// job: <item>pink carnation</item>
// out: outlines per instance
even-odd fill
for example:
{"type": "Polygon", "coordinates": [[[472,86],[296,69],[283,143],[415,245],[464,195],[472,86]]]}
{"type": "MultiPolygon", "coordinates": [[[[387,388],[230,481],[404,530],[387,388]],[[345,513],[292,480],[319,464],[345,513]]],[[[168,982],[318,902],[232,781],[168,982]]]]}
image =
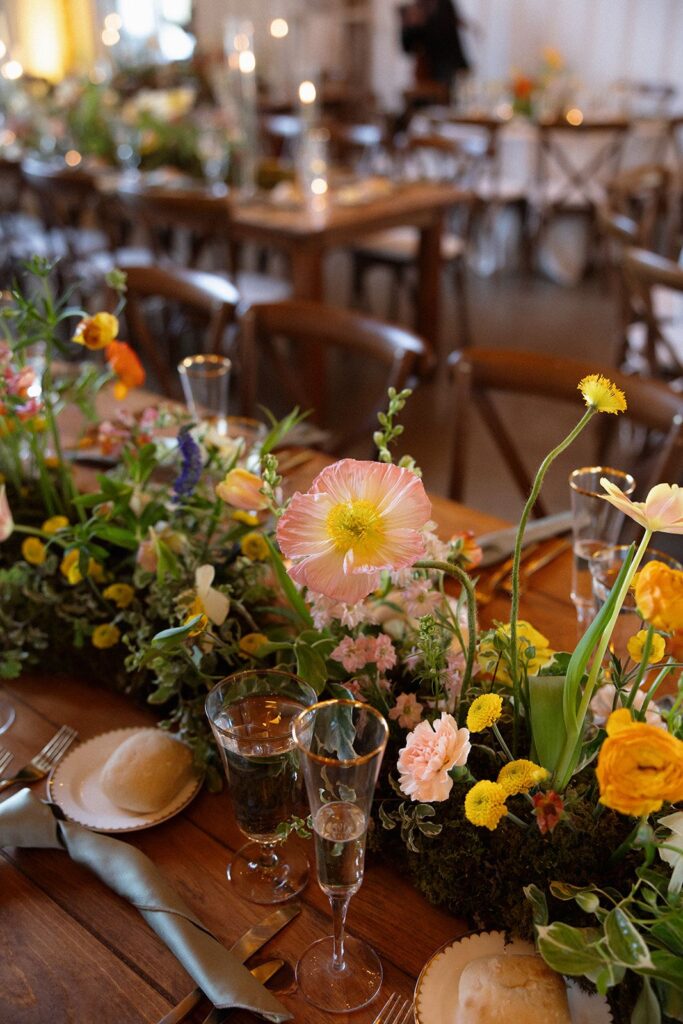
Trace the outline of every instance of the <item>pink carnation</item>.
{"type": "Polygon", "coordinates": [[[466,728],[459,728],[453,716],[443,711],[441,718],[432,723],[423,720],[407,737],[406,745],[400,752],[397,764],[400,775],[399,782],[401,790],[414,801],[442,801],[448,798],[453,782],[448,773],[453,767],[466,764],[470,749],[469,732],[466,728]]]}

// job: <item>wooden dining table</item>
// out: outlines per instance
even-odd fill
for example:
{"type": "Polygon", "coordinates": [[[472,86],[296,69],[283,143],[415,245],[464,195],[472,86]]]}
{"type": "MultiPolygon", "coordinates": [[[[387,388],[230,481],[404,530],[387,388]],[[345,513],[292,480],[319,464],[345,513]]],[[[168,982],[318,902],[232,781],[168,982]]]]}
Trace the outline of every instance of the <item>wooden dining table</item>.
{"type": "MultiPolygon", "coordinates": [[[[8,849],[0,850],[0,1020],[5,1024],[67,1024],[153,1024],[195,986],[193,981],[136,910],[60,850],[8,849]]],[[[202,922],[227,946],[270,911],[238,898],[226,877],[226,864],[243,841],[236,826],[228,793],[212,794],[204,790],[183,811],[160,825],[124,835],[124,839],[146,853],[202,922]]],[[[408,876],[383,856],[368,852],[363,886],[351,902],[348,920],[349,932],[373,944],[382,960],[385,975],[381,993],[370,1006],[346,1016],[350,1024],[371,1024],[391,991],[411,998],[419,971],[437,948],[467,931],[467,923],[430,904],[414,889],[408,876]]],[[[45,651],[42,667],[4,685],[16,709],[16,721],[0,742],[14,753],[17,768],[37,752],[63,722],[76,728],[81,742],[118,727],[154,725],[158,715],[108,687],[106,678],[80,678],[70,666],[55,666],[45,651]]],[[[303,910],[254,960],[280,957],[287,966],[272,979],[277,993],[298,1024],[330,1024],[341,1019],[308,1005],[296,990],[293,969],[299,955],[313,941],[330,933],[331,921],[328,900],[315,882],[315,869],[302,896],[303,910]]],[[[560,649],[575,641],[575,616],[568,596],[570,560],[566,554],[532,576],[522,599],[522,613],[560,649]]],[[[468,528],[479,534],[502,525],[500,520],[442,498],[433,497],[433,516],[443,537],[468,528]]],[[[293,473],[288,487],[305,487],[327,458],[316,454],[293,473]]],[[[481,624],[509,618],[508,600],[504,595],[495,597],[481,612],[481,624]]],[[[259,1018],[237,1009],[228,1015],[233,1024],[250,1024],[259,1018]]],[[[205,1000],[187,1019],[200,1023],[210,1008],[205,1000]]],[[[32,785],[36,797],[45,798],[45,782],[32,785]]],[[[293,840],[305,844],[313,861],[311,841],[293,840]]]]}

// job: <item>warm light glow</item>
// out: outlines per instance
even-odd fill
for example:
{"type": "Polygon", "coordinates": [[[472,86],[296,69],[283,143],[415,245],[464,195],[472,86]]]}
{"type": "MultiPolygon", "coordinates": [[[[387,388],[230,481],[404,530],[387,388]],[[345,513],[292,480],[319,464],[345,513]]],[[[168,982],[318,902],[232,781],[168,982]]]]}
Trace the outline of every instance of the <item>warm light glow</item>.
{"type": "Polygon", "coordinates": [[[568,123],[573,126],[578,126],[582,124],[584,119],[583,112],[577,108],[572,108],[567,111],[565,116],[568,123]]]}
{"type": "Polygon", "coordinates": [[[315,102],[317,94],[314,83],[308,80],[300,82],[298,93],[301,103],[307,104],[311,104],[315,102]]]}
{"type": "Polygon", "coordinates": [[[4,42],[0,39],[0,60],[4,58],[7,52],[7,48],[4,42]]]}
{"type": "Polygon", "coordinates": [[[16,134],[12,131],[7,129],[0,133],[0,146],[9,146],[13,145],[16,141],[16,134]]]}
{"type": "Polygon", "coordinates": [[[323,178],[316,177],[311,182],[311,191],[316,195],[320,196],[326,194],[328,190],[328,182],[323,178]]]}
{"type": "Polygon", "coordinates": [[[69,42],[67,35],[66,8],[60,0],[22,0],[21,4],[16,5],[18,20],[17,42],[20,48],[23,67],[17,74],[18,61],[8,62],[12,65],[10,78],[19,78],[23,72],[54,82],[61,80],[66,72],[69,52],[69,42]]]}
{"type": "Polygon", "coordinates": [[[239,51],[245,51],[249,50],[250,44],[249,40],[249,36],[245,33],[237,33],[234,38],[234,48],[239,51]]]}
{"type": "Polygon", "coordinates": [[[284,38],[288,35],[289,29],[287,21],[283,18],[274,18],[270,24],[270,33],[273,38],[280,39],[284,38]]]}
{"type": "Polygon", "coordinates": [[[12,60],[4,64],[0,70],[3,77],[9,80],[17,80],[23,75],[23,67],[19,61],[12,60]]]}
{"type": "Polygon", "coordinates": [[[118,32],[122,27],[122,17],[117,13],[111,13],[106,16],[104,20],[104,26],[107,30],[118,32]]]}
{"type": "Polygon", "coordinates": [[[239,70],[244,73],[252,73],[255,69],[256,63],[254,54],[250,50],[246,50],[239,53],[239,70]]]}
{"type": "Polygon", "coordinates": [[[75,167],[79,165],[82,160],[82,156],[78,151],[74,150],[69,150],[65,155],[64,159],[66,164],[70,167],[75,167]]]}
{"type": "Polygon", "coordinates": [[[105,46],[115,46],[120,40],[120,36],[119,32],[113,29],[105,28],[101,34],[102,41],[105,46]]]}

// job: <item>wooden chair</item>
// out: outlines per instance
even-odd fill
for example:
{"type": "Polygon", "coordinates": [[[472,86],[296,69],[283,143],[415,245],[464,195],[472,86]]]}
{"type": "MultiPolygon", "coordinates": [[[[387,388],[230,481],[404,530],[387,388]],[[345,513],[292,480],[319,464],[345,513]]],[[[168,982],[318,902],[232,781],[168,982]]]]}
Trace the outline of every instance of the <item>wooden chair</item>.
{"type": "Polygon", "coordinates": [[[385,129],[379,123],[356,123],[348,124],[332,122],[327,126],[330,133],[330,151],[333,162],[343,167],[349,167],[360,175],[371,173],[373,160],[382,150],[387,141],[385,129]]]}
{"type": "MultiPolygon", "coordinates": [[[[614,369],[560,357],[515,351],[477,349],[462,353],[452,353],[448,361],[453,384],[453,406],[455,411],[454,450],[451,465],[450,497],[463,501],[466,470],[468,436],[472,429],[472,413],[476,407],[524,500],[531,491],[532,477],[514,437],[514,425],[509,429],[495,404],[494,395],[513,394],[546,398],[552,411],[551,403],[571,403],[580,415],[581,400],[577,388],[579,381],[590,374],[603,373],[626,393],[628,406],[625,418],[631,424],[644,429],[651,444],[639,453],[640,467],[630,463],[628,468],[636,478],[640,496],[657,482],[677,482],[683,470],[683,397],[662,383],[646,379],[628,376],[614,369]]],[[[597,465],[605,465],[610,445],[614,440],[610,429],[617,418],[604,415],[598,417],[597,465]]],[[[547,509],[541,497],[533,510],[536,516],[547,515],[547,509]]]]}
{"type": "Polygon", "coordinates": [[[606,185],[606,204],[610,211],[630,217],[637,224],[637,237],[636,244],[644,248],[670,255],[671,214],[673,177],[671,169],[661,164],[643,164],[621,172],[606,185]]]}
{"type": "Polygon", "coordinates": [[[609,280],[617,300],[617,348],[615,362],[618,367],[625,368],[629,346],[629,331],[635,320],[624,270],[624,259],[627,250],[639,244],[640,230],[637,222],[624,214],[616,212],[605,206],[597,209],[597,224],[603,243],[609,280]]]}
{"type": "MultiPolygon", "coordinates": [[[[400,227],[378,232],[359,239],[353,246],[353,294],[356,302],[362,303],[364,299],[366,273],[376,265],[390,268],[393,280],[393,293],[391,297],[391,308],[395,308],[401,288],[404,284],[408,273],[416,263],[419,246],[419,230],[411,227],[400,227]]],[[[416,175],[458,184],[466,181],[472,157],[458,142],[439,135],[410,136],[406,141],[399,159],[416,175]]],[[[457,347],[466,348],[472,344],[468,308],[466,255],[475,197],[469,195],[449,217],[449,229],[442,235],[441,254],[442,263],[452,269],[459,322],[457,347]]]]}
{"type": "Polygon", "coordinates": [[[629,313],[632,325],[629,329],[629,355],[638,359],[641,364],[639,368],[654,377],[675,380],[683,377],[683,270],[679,264],[644,249],[634,248],[625,251],[623,269],[629,313]],[[634,336],[640,326],[640,339],[634,336]]]}
{"type": "Polygon", "coordinates": [[[279,303],[255,305],[248,309],[241,321],[239,364],[243,415],[253,416],[262,384],[267,380],[276,383],[278,395],[283,395],[289,407],[296,404],[303,410],[313,409],[312,421],[330,432],[322,447],[334,454],[346,452],[361,440],[369,439],[376,426],[376,414],[385,406],[387,389],[404,387],[418,361],[426,356],[427,348],[421,339],[407,330],[349,311],[310,301],[291,300],[279,303]],[[336,353],[344,362],[345,391],[340,407],[331,410],[325,370],[327,362],[336,353]],[[354,356],[361,367],[362,380],[352,380],[350,366],[354,356]],[[367,380],[372,366],[381,378],[377,387],[367,388],[367,380]],[[356,408],[355,400],[361,396],[363,409],[356,408]]]}
{"type": "Polygon", "coordinates": [[[175,267],[142,266],[122,263],[120,268],[127,276],[125,318],[131,339],[140,349],[153,369],[164,395],[175,398],[178,394],[175,367],[181,356],[188,353],[173,352],[174,341],[187,332],[187,317],[203,326],[204,338],[201,351],[205,353],[222,354],[225,350],[226,331],[234,322],[240,297],[234,285],[217,275],[175,267]],[[146,301],[153,299],[164,300],[161,312],[162,328],[153,330],[149,323],[149,312],[145,310],[146,301]],[[178,310],[184,315],[179,319],[178,310]]]}

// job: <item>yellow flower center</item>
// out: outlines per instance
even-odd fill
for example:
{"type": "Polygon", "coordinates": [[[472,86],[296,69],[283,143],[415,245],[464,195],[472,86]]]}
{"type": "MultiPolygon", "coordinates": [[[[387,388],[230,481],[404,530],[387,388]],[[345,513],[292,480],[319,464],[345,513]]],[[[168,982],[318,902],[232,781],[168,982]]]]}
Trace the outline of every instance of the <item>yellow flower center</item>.
{"type": "Polygon", "coordinates": [[[337,548],[345,552],[352,548],[368,546],[383,541],[384,533],[381,515],[376,505],[368,499],[357,499],[350,502],[337,504],[330,512],[327,519],[327,529],[337,548]]]}

